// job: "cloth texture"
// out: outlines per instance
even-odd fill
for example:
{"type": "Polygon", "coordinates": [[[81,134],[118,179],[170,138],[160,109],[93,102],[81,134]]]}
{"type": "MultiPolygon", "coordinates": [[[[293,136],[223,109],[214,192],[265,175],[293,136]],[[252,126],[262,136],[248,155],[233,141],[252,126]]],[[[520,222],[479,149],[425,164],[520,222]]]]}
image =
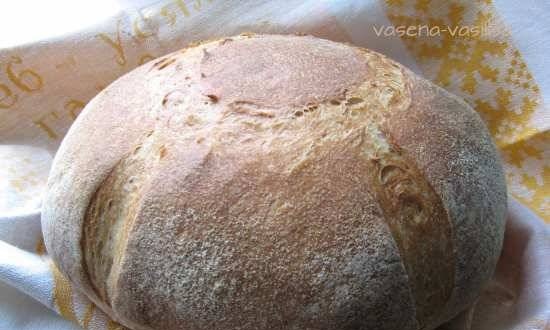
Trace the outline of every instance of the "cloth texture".
{"type": "Polygon", "coordinates": [[[52,159],[63,137],[88,101],[118,77],[138,66],[194,42],[247,32],[307,34],[369,48],[384,54],[462,98],[480,114],[496,142],[504,164],[510,201],[507,228],[502,255],[493,278],[472,309],[466,311],[440,329],[485,330],[550,330],[550,110],[550,69],[547,55],[550,51],[550,24],[545,16],[550,10],[550,3],[545,1],[481,0],[289,0],[282,1],[247,0],[142,0],[138,1],[117,1],[117,14],[99,18],[95,23],[66,34],[13,46],[1,48],[2,31],[0,40],[0,329],[124,329],[110,319],[67,281],[52,262],[44,248],[40,224],[40,205],[52,159]]]}

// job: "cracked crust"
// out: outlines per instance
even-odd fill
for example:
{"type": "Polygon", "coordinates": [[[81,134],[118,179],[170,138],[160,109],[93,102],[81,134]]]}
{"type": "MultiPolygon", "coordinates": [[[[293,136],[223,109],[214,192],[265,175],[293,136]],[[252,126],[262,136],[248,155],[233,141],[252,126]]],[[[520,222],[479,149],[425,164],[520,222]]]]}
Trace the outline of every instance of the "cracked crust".
{"type": "Polygon", "coordinates": [[[133,329],[432,329],[455,316],[471,304],[494,269],[502,243],[506,194],[502,171],[496,151],[480,118],[463,102],[376,52],[306,36],[246,35],[199,44],[146,64],[119,79],[90,102],[64,140],[54,162],[43,210],[43,227],[46,246],[61,271],[114,319],[133,329]]]}

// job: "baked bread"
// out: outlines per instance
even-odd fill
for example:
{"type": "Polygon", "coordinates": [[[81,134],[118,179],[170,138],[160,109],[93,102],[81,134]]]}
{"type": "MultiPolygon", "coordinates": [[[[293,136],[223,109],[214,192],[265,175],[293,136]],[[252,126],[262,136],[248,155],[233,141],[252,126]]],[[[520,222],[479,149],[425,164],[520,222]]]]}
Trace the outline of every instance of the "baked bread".
{"type": "Polygon", "coordinates": [[[502,244],[506,204],[506,187],[498,155],[482,120],[466,103],[378,53],[309,36],[243,35],[199,44],[150,62],[123,76],[93,99],[74,123],[56,155],[43,207],[43,230],[47,249],[62,273],[113,319],[132,329],[200,330],[231,329],[433,329],[470,306],[493,272],[502,244]]]}

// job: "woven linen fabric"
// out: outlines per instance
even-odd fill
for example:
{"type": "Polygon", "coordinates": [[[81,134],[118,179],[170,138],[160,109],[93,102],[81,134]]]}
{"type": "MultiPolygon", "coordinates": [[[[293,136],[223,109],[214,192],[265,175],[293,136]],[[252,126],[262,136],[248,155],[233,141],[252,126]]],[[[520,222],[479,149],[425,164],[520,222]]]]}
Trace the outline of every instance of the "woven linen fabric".
{"type": "MultiPolygon", "coordinates": [[[[115,1],[116,12],[72,32],[18,45],[3,46],[2,40],[8,31],[0,32],[0,329],[122,329],[69,283],[50,260],[44,247],[40,226],[40,202],[53,156],[67,130],[90,99],[114,80],[135,67],[194,42],[246,32],[265,33],[302,33],[370,48],[398,61],[435,83],[466,100],[483,118],[499,149],[504,163],[510,197],[510,206],[503,252],[494,276],[474,307],[439,329],[505,330],[550,329],[550,111],[550,72],[548,56],[550,52],[550,24],[546,18],[550,3],[545,1],[481,0],[302,0],[268,1],[205,0],[115,1]]],[[[17,36],[16,28],[10,35],[17,36]]]]}

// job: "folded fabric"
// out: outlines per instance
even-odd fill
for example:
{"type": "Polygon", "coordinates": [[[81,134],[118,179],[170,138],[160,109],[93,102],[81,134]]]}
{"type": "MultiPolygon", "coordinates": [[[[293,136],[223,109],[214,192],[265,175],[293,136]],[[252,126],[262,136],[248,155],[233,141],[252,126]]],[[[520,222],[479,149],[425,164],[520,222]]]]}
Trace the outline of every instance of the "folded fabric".
{"type": "Polygon", "coordinates": [[[54,311],[76,326],[94,330],[123,328],[107,317],[61,275],[48,257],[43,245],[40,226],[40,202],[53,156],[63,137],[86,103],[113,80],[139,65],[196,41],[247,32],[268,33],[304,33],[370,48],[385,54],[466,100],[484,119],[500,150],[505,166],[510,195],[519,201],[510,200],[510,213],[503,253],[495,275],[472,310],[466,311],[441,329],[505,330],[546,329],[550,326],[550,214],[550,115],[547,105],[550,98],[550,77],[546,54],[550,53],[550,28],[545,20],[550,4],[535,0],[470,1],[418,0],[311,0],[263,1],[173,0],[116,2],[118,13],[107,18],[98,17],[96,23],[64,35],[4,48],[0,38],[0,282],[0,329],[69,329],[71,325],[54,317],[21,297],[21,292],[54,311]]]}

